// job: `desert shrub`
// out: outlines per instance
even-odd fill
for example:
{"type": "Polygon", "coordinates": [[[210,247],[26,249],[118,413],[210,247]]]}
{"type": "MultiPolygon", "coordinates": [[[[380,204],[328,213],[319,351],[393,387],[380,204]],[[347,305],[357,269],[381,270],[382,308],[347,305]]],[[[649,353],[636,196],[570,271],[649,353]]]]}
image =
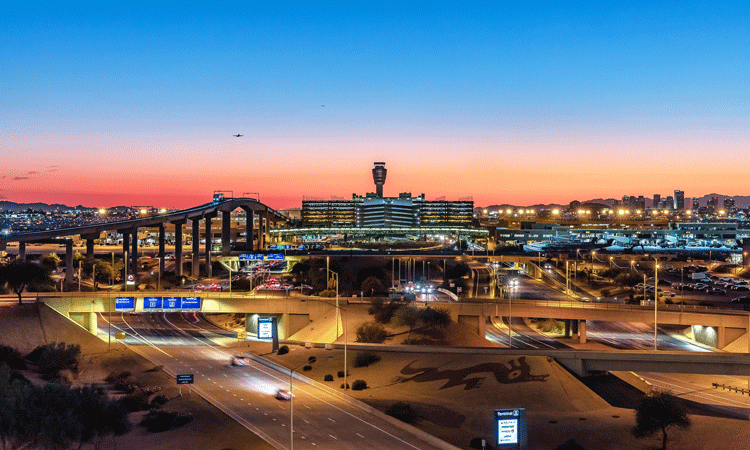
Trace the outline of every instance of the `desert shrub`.
{"type": "Polygon", "coordinates": [[[334,378],[332,374],[326,374],[324,378],[324,381],[333,381],[334,379],[334,378]]]}
{"type": "Polygon", "coordinates": [[[46,376],[53,377],[59,375],[60,370],[70,369],[76,372],[77,368],[78,358],[81,352],[80,346],[76,344],[67,345],[62,342],[41,345],[35,348],[27,357],[28,360],[37,365],[39,372],[46,376]]]}
{"type": "Polygon", "coordinates": [[[360,352],[355,356],[353,364],[355,368],[360,367],[366,367],[377,362],[381,360],[381,358],[379,355],[372,352],[360,352]]]}
{"type": "Polygon", "coordinates": [[[387,336],[387,334],[384,326],[376,322],[366,322],[359,327],[356,332],[357,342],[368,343],[383,343],[387,336]]]}
{"type": "Polygon", "coordinates": [[[282,345],[277,352],[277,355],[283,355],[288,353],[289,351],[289,347],[286,345],[282,345]]]}
{"type": "Polygon", "coordinates": [[[377,310],[374,315],[374,319],[378,322],[384,324],[390,323],[395,313],[400,307],[401,303],[392,301],[386,304],[383,304],[382,307],[377,310]]]}
{"type": "Polygon", "coordinates": [[[152,368],[145,371],[146,372],[159,372],[163,370],[163,365],[157,365],[152,368]]]}
{"type": "Polygon", "coordinates": [[[126,380],[131,377],[132,373],[126,370],[126,371],[117,372],[117,371],[110,372],[105,378],[104,381],[112,384],[116,382],[126,380]]]}
{"type": "Polygon", "coordinates": [[[0,363],[5,363],[12,369],[19,370],[23,370],[27,368],[24,360],[20,352],[16,349],[12,347],[4,345],[0,345],[0,363]]]}
{"type": "Polygon", "coordinates": [[[386,414],[398,419],[406,423],[415,423],[418,418],[415,410],[407,403],[399,401],[395,403],[390,407],[386,410],[386,414]]]}
{"type": "Polygon", "coordinates": [[[348,383],[345,385],[343,382],[340,387],[342,389],[349,389],[350,387],[348,383]]]}
{"type": "Polygon", "coordinates": [[[128,411],[133,412],[140,411],[146,409],[149,405],[149,394],[144,391],[140,390],[136,390],[123,397],[119,400],[120,404],[128,411]]]}
{"type": "Polygon", "coordinates": [[[312,366],[310,365],[306,365],[303,367],[303,371],[308,371],[312,370],[312,366]]]}
{"type": "Polygon", "coordinates": [[[337,377],[339,378],[343,378],[345,375],[344,371],[343,370],[339,370],[337,373],[337,377]]]}
{"type": "Polygon", "coordinates": [[[355,380],[352,385],[352,390],[362,390],[367,388],[367,384],[366,381],[362,380],[355,380]]]}
{"type": "Polygon", "coordinates": [[[152,432],[157,432],[166,431],[186,424],[192,421],[194,417],[189,413],[183,413],[172,411],[151,410],[145,415],[140,423],[141,425],[146,427],[147,431],[152,432]]]}
{"type": "Polygon", "coordinates": [[[139,386],[136,384],[127,380],[117,380],[113,385],[114,390],[122,392],[129,394],[134,392],[139,389],[139,386]]]}
{"type": "Polygon", "coordinates": [[[165,394],[161,394],[156,396],[151,400],[150,405],[153,406],[161,406],[167,403],[168,402],[168,398],[165,394]]]}

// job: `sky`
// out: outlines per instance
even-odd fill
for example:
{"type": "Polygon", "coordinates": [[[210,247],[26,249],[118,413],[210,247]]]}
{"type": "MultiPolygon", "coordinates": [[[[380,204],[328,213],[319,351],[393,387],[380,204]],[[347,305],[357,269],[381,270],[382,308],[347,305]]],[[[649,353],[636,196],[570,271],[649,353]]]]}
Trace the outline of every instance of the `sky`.
{"type": "Polygon", "coordinates": [[[107,207],[116,205],[182,208],[209,202],[215,189],[257,194],[261,201],[275,208],[299,207],[304,196],[329,198],[374,192],[371,171],[374,161],[385,161],[388,172],[384,195],[425,193],[428,199],[473,197],[475,205],[555,203],[630,195],[670,195],[679,188],[689,197],[707,194],[747,195],[750,169],[750,9],[745,2],[579,2],[575,1],[419,2],[275,2],[194,4],[131,1],[58,4],[63,2],[4,1],[0,6],[0,200],[107,207]]]}

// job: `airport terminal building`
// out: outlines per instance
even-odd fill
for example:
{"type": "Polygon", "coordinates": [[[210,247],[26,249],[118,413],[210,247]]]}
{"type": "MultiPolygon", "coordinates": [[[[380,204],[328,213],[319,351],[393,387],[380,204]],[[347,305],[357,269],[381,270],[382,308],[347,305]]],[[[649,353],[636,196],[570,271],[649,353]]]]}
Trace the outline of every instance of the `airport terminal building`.
{"type": "Polygon", "coordinates": [[[424,193],[414,197],[410,192],[401,193],[396,197],[386,197],[382,194],[387,172],[384,163],[376,162],[373,170],[376,192],[368,193],[364,196],[353,194],[351,199],[338,199],[326,200],[318,198],[304,198],[302,204],[300,227],[278,230],[278,234],[283,238],[325,234],[343,234],[364,237],[406,237],[410,236],[421,237],[428,235],[461,234],[465,236],[482,236],[487,234],[486,230],[482,230],[474,226],[473,207],[473,199],[465,198],[456,201],[436,200],[426,200],[424,193]]]}

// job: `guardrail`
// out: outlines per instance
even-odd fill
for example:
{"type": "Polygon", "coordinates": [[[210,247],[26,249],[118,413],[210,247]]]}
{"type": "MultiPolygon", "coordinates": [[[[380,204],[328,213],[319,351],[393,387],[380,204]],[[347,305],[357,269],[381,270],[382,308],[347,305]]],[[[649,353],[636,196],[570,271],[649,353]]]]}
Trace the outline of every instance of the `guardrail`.
{"type": "MultiPolygon", "coordinates": [[[[284,290],[277,295],[259,294],[252,292],[212,292],[189,290],[171,290],[169,291],[109,291],[87,292],[26,293],[22,297],[25,301],[50,299],[89,298],[103,298],[121,296],[144,297],[150,296],[161,297],[188,295],[200,297],[205,299],[244,300],[252,299],[263,300],[282,299],[287,298],[296,299],[309,297],[290,290],[289,297],[284,290]]],[[[511,299],[514,305],[538,306],[553,308],[566,308],[635,311],[653,311],[653,300],[644,305],[634,305],[618,302],[582,302],[572,299],[568,301],[523,299],[511,299]]],[[[703,313],[708,313],[724,315],[745,316],[750,315],[750,311],[718,308],[713,306],[689,305],[659,304],[658,308],[660,312],[703,313]]],[[[499,304],[507,304],[509,300],[503,299],[474,301],[465,298],[457,304],[465,304],[493,306],[499,304]]],[[[0,295],[0,301],[18,300],[17,295],[0,295]]],[[[429,304],[457,305],[455,302],[442,302],[436,301],[429,304]]],[[[349,297],[340,297],[340,301],[350,301],[349,297]]]]}

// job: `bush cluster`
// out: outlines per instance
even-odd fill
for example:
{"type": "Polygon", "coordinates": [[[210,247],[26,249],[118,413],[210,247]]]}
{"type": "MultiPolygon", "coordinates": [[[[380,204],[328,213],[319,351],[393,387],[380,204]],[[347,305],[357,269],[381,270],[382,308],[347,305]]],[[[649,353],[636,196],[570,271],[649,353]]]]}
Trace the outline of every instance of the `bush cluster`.
{"type": "Polygon", "coordinates": [[[332,374],[326,374],[324,378],[324,381],[334,381],[334,378],[332,374]]]}
{"type": "Polygon", "coordinates": [[[286,345],[282,345],[277,352],[277,355],[283,355],[288,353],[289,351],[289,347],[286,345]]]}
{"type": "Polygon", "coordinates": [[[0,345],[0,363],[6,363],[11,369],[20,370],[25,370],[27,367],[25,362],[20,352],[16,349],[12,347],[4,345],[0,345]]]}
{"type": "Polygon", "coordinates": [[[357,342],[368,343],[383,343],[387,337],[387,333],[384,326],[376,322],[366,322],[359,327],[356,332],[357,342]]]}
{"type": "Polygon", "coordinates": [[[27,360],[36,365],[38,370],[43,376],[50,377],[54,377],[59,376],[59,372],[63,370],[69,369],[77,372],[78,358],[81,352],[80,346],[76,344],[67,345],[63,342],[40,345],[37,347],[27,356],[27,360]]]}
{"type": "Polygon", "coordinates": [[[355,380],[352,384],[352,390],[363,390],[367,388],[367,384],[366,381],[362,380],[355,380]]]}
{"type": "Polygon", "coordinates": [[[183,413],[172,411],[151,410],[145,415],[139,425],[145,426],[148,432],[160,432],[165,431],[187,424],[193,420],[192,414],[188,413],[183,413]]]}
{"type": "Polygon", "coordinates": [[[379,355],[372,352],[360,352],[355,356],[353,365],[355,368],[362,367],[366,367],[377,362],[381,360],[381,358],[379,355]]]}

